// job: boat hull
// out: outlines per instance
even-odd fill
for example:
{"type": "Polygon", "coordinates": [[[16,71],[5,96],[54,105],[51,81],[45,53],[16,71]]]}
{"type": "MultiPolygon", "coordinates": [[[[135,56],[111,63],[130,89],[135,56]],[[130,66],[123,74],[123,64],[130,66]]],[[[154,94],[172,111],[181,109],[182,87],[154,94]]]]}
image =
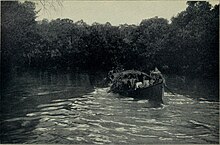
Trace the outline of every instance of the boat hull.
{"type": "Polygon", "coordinates": [[[150,86],[146,88],[139,88],[135,90],[134,89],[122,90],[118,89],[112,90],[113,93],[117,93],[123,96],[134,97],[132,98],[143,99],[149,99],[147,100],[156,102],[160,103],[163,103],[164,89],[164,84],[162,83],[158,83],[160,84],[156,84],[152,86],[150,86]]]}

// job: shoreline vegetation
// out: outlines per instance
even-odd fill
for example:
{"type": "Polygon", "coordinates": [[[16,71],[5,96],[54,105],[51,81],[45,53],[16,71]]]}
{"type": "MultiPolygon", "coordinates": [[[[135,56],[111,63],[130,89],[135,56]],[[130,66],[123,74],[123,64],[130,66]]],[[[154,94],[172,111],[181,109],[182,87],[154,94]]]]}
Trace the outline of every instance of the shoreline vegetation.
{"type": "MultiPolygon", "coordinates": [[[[164,75],[174,75],[207,80],[219,80],[219,4],[214,6],[205,1],[188,1],[186,10],[182,11],[176,16],[172,18],[170,24],[167,19],[156,17],[142,20],[139,25],[134,25],[122,24],[118,26],[113,26],[108,22],[101,24],[95,22],[91,25],[87,24],[82,20],[76,22],[70,19],[61,19],[36,21],[37,13],[34,2],[27,1],[23,2],[13,1],[1,1],[1,56],[1,85],[9,78],[11,74],[28,70],[49,71],[53,72],[58,71],[71,71],[69,72],[82,71],[92,72],[101,71],[107,72],[114,67],[122,68],[126,70],[131,69],[142,71],[147,73],[157,67],[164,75]]],[[[213,82],[218,86],[218,81],[213,82]]]]}

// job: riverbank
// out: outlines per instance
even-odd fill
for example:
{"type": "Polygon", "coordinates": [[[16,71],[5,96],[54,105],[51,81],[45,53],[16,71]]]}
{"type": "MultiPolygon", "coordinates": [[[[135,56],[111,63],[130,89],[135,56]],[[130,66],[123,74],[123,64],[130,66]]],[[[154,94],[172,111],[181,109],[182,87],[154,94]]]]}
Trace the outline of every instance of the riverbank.
{"type": "Polygon", "coordinates": [[[203,99],[211,101],[219,101],[219,83],[218,79],[211,78],[207,79],[191,78],[190,77],[178,76],[173,75],[171,76],[167,75],[166,77],[165,75],[167,87],[168,86],[174,93],[182,94],[186,96],[186,97],[190,97],[199,100],[203,100],[203,99]]]}

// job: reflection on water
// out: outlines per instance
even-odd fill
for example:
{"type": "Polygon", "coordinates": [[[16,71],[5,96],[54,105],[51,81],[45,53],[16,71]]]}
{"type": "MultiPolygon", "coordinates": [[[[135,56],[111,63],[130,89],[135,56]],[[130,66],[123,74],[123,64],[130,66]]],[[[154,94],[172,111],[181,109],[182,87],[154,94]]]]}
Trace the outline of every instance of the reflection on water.
{"type": "Polygon", "coordinates": [[[2,111],[1,116],[1,143],[65,143],[82,144],[86,143],[93,144],[127,144],[152,143],[156,144],[171,143],[218,143],[219,137],[219,122],[218,118],[219,110],[219,102],[211,102],[204,100],[201,101],[195,100],[180,94],[176,95],[165,93],[164,101],[164,105],[155,108],[146,100],[134,100],[133,98],[123,97],[116,94],[107,93],[108,88],[101,88],[99,83],[103,77],[79,73],[71,74],[52,74],[43,73],[32,75],[28,74],[18,77],[12,81],[10,86],[3,90],[2,94],[1,107],[2,111]]]}

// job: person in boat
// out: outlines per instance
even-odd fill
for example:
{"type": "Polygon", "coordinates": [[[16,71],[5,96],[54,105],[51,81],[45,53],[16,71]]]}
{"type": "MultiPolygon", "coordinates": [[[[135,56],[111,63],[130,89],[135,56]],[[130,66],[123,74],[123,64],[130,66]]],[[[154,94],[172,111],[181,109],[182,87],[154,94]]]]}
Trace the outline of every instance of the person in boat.
{"type": "Polygon", "coordinates": [[[155,80],[156,79],[151,79],[151,83],[149,79],[149,78],[143,75],[142,74],[142,78],[138,80],[138,82],[136,84],[136,89],[139,88],[144,88],[149,87],[149,86],[154,84],[155,80]]]}
{"type": "Polygon", "coordinates": [[[125,80],[127,84],[126,84],[129,90],[130,89],[135,89],[135,87],[137,80],[136,76],[132,74],[130,74],[126,76],[126,80],[125,80]]]}
{"type": "Polygon", "coordinates": [[[137,80],[135,84],[135,90],[138,88],[143,88],[144,86],[144,75],[142,74],[138,74],[136,77],[137,80]]]}
{"type": "Polygon", "coordinates": [[[135,90],[138,88],[142,88],[143,87],[143,83],[141,82],[136,82],[135,85],[135,90]]]}
{"type": "Polygon", "coordinates": [[[138,77],[138,82],[142,82],[143,84],[144,75],[143,74],[139,74],[138,77]]]}
{"type": "Polygon", "coordinates": [[[128,77],[127,73],[122,80],[123,84],[122,84],[125,89],[129,89],[130,87],[130,82],[128,78],[128,77]]]}
{"type": "Polygon", "coordinates": [[[145,77],[147,76],[143,76],[143,87],[148,87],[150,85],[149,80],[145,77]]]}
{"type": "Polygon", "coordinates": [[[161,73],[156,66],[155,69],[152,71],[150,73],[151,77],[153,75],[160,75],[161,73]]]}
{"type": "MultiPolygon", "coordinates": [[[[150,85],[150,81],[145,75],[141,74],[137,75],[137,80],[135,84],[135,91],[137,88],[141,88],[148,87],[150,85]]],[[[155,81],[155,79],[152,79],[151,82],[152,86],[155,81]]]]}
{"type": "Polygon", "coordinates": [[[128,78],[127,85],[130,90],[131,86],[131,82],[128,78]]]}
{"type": "Polygon", "coordinates": [[[151,70],[150,76],[154,79],[151,79],[151,84],[153,84],[161,82],[164,80],[162,74],[158,69],[156,66],[155,68],[152,72],[151,70]]]}

